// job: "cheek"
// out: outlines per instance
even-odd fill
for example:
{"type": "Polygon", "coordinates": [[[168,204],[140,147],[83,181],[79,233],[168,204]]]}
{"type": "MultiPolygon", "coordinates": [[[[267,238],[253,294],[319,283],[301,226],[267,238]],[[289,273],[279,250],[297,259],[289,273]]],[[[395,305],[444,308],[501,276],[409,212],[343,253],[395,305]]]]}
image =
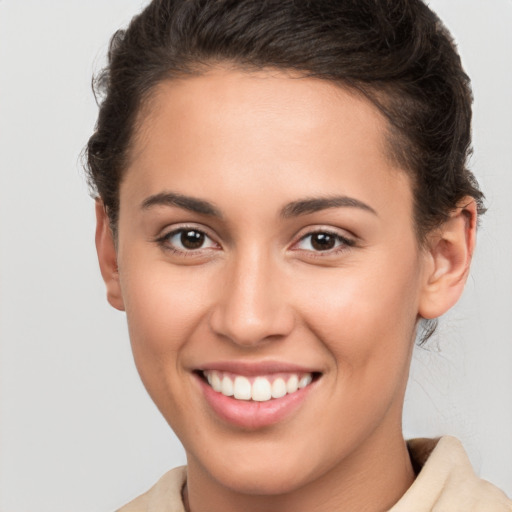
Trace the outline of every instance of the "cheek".
{"type": "MultiPolygon", "coordinates": [[[[330,356],[332,369],[326,375],[326,386],[328,390],[331,413],[325,427],[333,439],[344,438],[339,441],[341,451],[349,445],[355,446],[380,424],[385,423],[396,428],[400,426],[403,396],[407,382],[416,322],[419,284],[418,265],[403,260],[400,273],[391,272],[394,267],[391,257],[387,262],[383,259],[369,271],[370,265],[361,270],[352,269],[316,280],[316,285],[307,287],[309,293],[300,292],[307,315],[303,318],[330,356]]],[[[320,409],[316,412],[320,416],[326,414],[320,409]]],[[[332,444],[332,453],[338,453],[332,444]]]]}
{"type": "Polygon", "coordinates": [[[409,353],[416,326],[420,285],[420,275],[417,260],[403,258],[398,260],[393,254],[381,256],[377,261],[367,261],[365,265],[339,270],[316,279],[315,286],[304,287],[308,293],[298,290],[294,292],[302,295],[303,311],[307,311],[307,322],[316,335],[327,347],[337,364],[353,370],[372,364],[375,371],[377,366],[402,366],[408,364],[409,353]]]}
{"type": "MultiPolygon", "coordinates": [[[[193,274],[185,268],[172,267],[166,260],[137,258],[136,252],[132,250],[129,257],[120,268],[121,285],[125,303],[130,339],[135,365],[146,390],[156,405],[178,434],[182,433],[182,420],[187,417],[191,402],[187,393],[186,384],[189,379],[184,361],[188,343],[203,321],[207,310],[205,302],[210,292],[200,285],[201,281],[208,283],[202,276],[193,279],[193,274]]],[[[185,430],[190,431],[195,426],[189,425],[185,430]]]]}
{"type": "Polygon", "coordinates": [[[155,381],[157,372],[174,367],[179,368],[177,361],[186,342],[205,314],[208,290],[201,286],[202,277],[197,275],[197,267],[195,277],[190,271],[170,266],[166,260],[145,262],[132,251],[124,266],[119,267],[127,272],[121,271],[121,283],[132,347],[136,364],[144,381],[147,374],[155,381]]]}

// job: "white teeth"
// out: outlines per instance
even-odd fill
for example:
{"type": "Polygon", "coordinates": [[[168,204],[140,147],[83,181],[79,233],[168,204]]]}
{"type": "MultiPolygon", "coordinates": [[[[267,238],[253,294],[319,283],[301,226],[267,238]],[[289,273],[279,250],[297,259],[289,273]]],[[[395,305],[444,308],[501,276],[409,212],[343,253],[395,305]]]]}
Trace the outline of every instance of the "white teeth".
{"type": "Polygon", "coordinates": [[[212,375],[211,380],[212,381],[211,384],[212,388],[216,391],[221,391],[221,382],[219,374],[216,372],[215,371],[212,375]]]}
{"type": "Polygon", "coordinates": [[[299,389],[301,389],[305,387],[311,383],[312,382],[312,378],[311,374],[309,374],[304,376],[300,379],[300,380],[298,384],[299,389]]]}
{"type": "Polygon", "coordinates": [[[278,378],[273,382],[272,387],[272,397],[275,398],[280,398],[286,395],[287,393],[286,384],[283,378],[278,378]]]}
{"type": "Polygon", "coordinates": [[[266,378],[262,377],[257,377],[254,382],[252,386],[252,399],[255,401],[269,401],[272,397],[271,386],[270,382],[266,378]]]}
{"type": "Polygon", "coordinates": [[[288,380],[286,385],[287,391],[288,394],[293,393],[298,390],[298,376],[296,375],[292,375],[288,380]]]}
{"type": "Polygon", "coordinates": [[[286,374],[281,374],[272,380],[264,376],[259,376],[250,379],[246,377],[238,375],[238,376],[217,371],[209,371],[203,372],[209,384],[215,391],[219,392],[228,397],[233,397],[239,400],[250,400],[264,402],[272,399],[276,399],[295,392],[299,389],[307,387],[312,381],[312,374],[310,373],[300,375],[291,373],[286,378],[286,374]]]}
{"type": "Polygon", "coordinates": [[[234,390],[233,381],[228,376],[224,376],[221,382],[222,382],[221,386],[221,390],[220,390],[222,394],[229,397],[234,395],[234,390]]]}
{"type": "Polygon", "coordinates": [[[251,384],[249,380],[245,377],[241,376],[236,376],[234,383],[234,398],[242,400],[250,400],[252,396],[251,388],[251,384]]]}

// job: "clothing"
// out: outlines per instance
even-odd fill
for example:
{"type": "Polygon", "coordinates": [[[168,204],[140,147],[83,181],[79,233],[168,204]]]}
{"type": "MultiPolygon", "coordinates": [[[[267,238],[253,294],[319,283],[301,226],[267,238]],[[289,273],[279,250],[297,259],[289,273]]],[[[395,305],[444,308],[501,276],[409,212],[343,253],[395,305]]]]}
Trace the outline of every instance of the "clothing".
{"type": "MultiPolygon", "coordinates": [[[[477,477],[472,470],[469,460],[460,442],[455,438],[447,436],[439,439],[415,439],[408,442],[409,453],[414,466],[421,469],[415,481],[404,495],[388,512],[512,512],[512,503],[503,492],[491,484],[477,477]]],[[[117,512],[185,512],[180,494],[186,479],[186,467],[179,467],[167,473],[149,491],[120,509],[117,512]]]]}
{"type": "Polygon", "coordinates": [[[454,437],[446,436],[438,440],[422,439],[417,439],[407,442],[412,461],[420,466],[421,470],[413,483],[400,500],[388,512],[512,512],[512,503],[503,492],[488,482],[477,477],[473,471],[469,460],[460,442],[454,437]]]}

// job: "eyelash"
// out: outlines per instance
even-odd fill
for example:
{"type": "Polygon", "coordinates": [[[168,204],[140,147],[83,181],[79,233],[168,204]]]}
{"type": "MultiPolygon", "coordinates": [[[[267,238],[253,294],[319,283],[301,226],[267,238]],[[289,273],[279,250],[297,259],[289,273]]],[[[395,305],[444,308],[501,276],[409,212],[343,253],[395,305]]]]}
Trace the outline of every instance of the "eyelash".
{"type": "MultiPolygon", "coordinates": [[[[355,240],[345,237],[334,231],[327,229],[321,229],[321,228],[309,232],[302,236],[294,245],[295,246],[303,241],[316,235],[327,235],[334,238],[335,243],[339,243],[338,246],[330,249],[324,250],[295,249],[295,250],[308,252],[312,258],[313,257],[318,258],[332,256],[348,250],[356,244],[355,240]]],[[[311,240],[309,245],[312,245],[311,240]]]]}
{"type": "Polygon", "coordinates": [[[173,230],[162,235],[155,240],[158,245],[163,249],[179,256],[192,257],[197,256],[202,254],[205,248],[201,247],[196,249],[185,249],[185,250],[177,248],[170,243],[170,241],[173,237],[181,234],[182,235],[186,232],[194,232],[202,236],[219,246],[205,231],[194,226],[183,226],[173,230]]]}
{"type": "MultiPolygon", "coordinates": [[[[310,257],[326,257],[338,254],[347,250],[356,244],[355,240],[342,236],[334,231],[327,229],[318,229],[308,232],[302,236],[292,245],[292,250],[309,253],[310,257]],[[316,235],[327,235],[334,238],[335,242],[339,244],[338,246],[330,249],[320,250],[293,248],[307,239],[316,235]]],[[[187,257],[192,257],[201,255],[205,249],[211,249],[211,247],[200,247],[196,249],[180,249],[171,244],[169,240],[178,235],[182,235],[187,231],[196,233],[211,241],[211,243],[220,247],[220,245],[216,242],[205,231],[194,226],[183,226],[166,233],[154,240],[161,248],[174,254],[187,257]]]]}

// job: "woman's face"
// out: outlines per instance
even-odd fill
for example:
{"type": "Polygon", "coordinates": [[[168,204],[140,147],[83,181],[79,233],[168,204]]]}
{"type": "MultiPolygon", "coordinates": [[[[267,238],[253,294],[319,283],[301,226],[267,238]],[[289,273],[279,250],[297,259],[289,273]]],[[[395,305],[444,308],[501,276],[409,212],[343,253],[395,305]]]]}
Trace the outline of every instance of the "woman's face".
{"type": "Polygon", "coordinates": [[[137,128],[130,164],[121,186],[117,257],[122,298],[115,306],[126,309],[135,362],[148,392],[183,443],[188,456],[189,471],[205,474],[227,488],[250,493],[279,493],[293,490],[330,473],[368,466],[369,458],[386,450],[390,439],[401,438],[401,411],[422,291],[426,256],[417,246],[413,222],[411,185],[407,176],[387,154],[386,122],[370,102],[329,82],[266,70],[252,73],[218,68],[200,76],[159,84],[137,128]]]}

